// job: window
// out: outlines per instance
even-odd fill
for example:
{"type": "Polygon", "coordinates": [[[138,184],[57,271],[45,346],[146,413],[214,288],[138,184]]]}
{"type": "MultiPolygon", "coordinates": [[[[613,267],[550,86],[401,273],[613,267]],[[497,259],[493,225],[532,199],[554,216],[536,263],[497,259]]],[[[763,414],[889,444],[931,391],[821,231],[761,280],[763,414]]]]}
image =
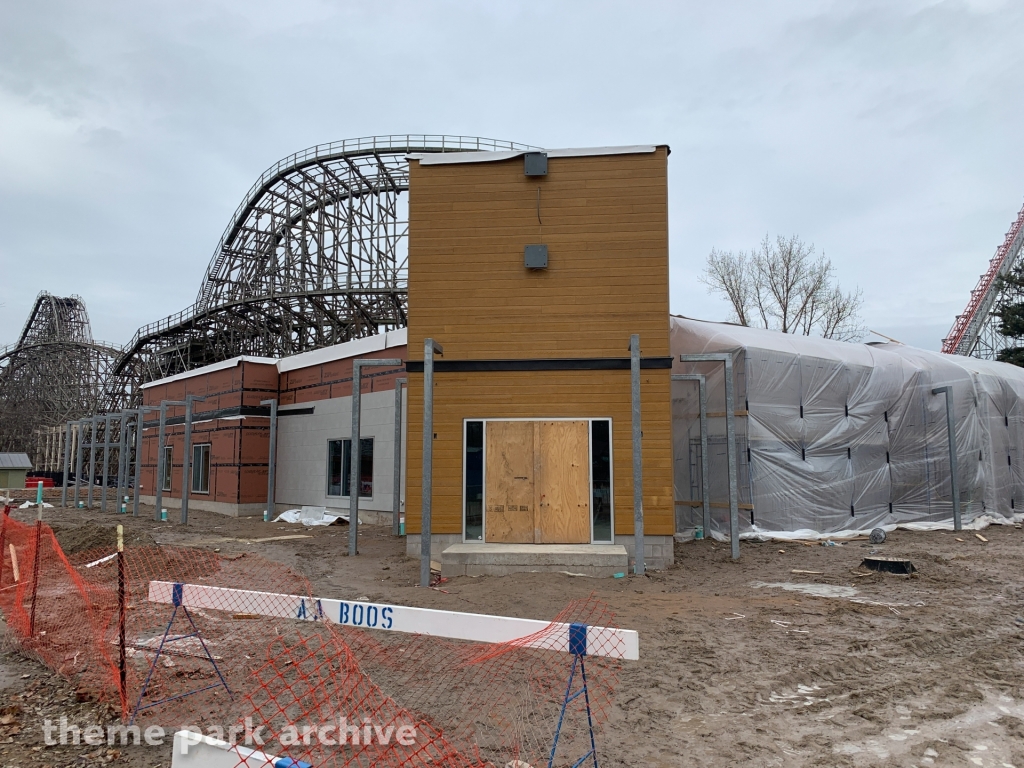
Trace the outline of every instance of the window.
{"type": "Polygon", "coordinates": [[[209,494],[210,467],[210,444],[201,444],[193,446],[191,491],[194,493],[209,494]]]}
{"type": "MultiPolygon", "coordinates": [[[[351,439],[329,440],[328,471],[328,496],[350,497],[351,439]]],[[[359,496],[368,498],[373,496],[373,438],[360,438],[359,486],[359,496]]]]}
{"type": "Polygon", "coordinates": [[[591,424],[591,457],[593,536],[595,542],[612,542],[611,517],[612,506],[611,485],[611,459],[610,422],[606,420],[593,420],[591,424]]]}
{"type": "Polygon", "coordinates": [[[467,541],[480,541],[483,537],[483,446],[484,426],[482,421],[467,421],[466,426],[465,451],[465,528],[467,541]]]}
{"type": "Polygon", "coordinates": [[[172,467],[172,446],[165,446],[163,450],[163,473],[161,486],[163,491],[171,491],[172,467]]]}

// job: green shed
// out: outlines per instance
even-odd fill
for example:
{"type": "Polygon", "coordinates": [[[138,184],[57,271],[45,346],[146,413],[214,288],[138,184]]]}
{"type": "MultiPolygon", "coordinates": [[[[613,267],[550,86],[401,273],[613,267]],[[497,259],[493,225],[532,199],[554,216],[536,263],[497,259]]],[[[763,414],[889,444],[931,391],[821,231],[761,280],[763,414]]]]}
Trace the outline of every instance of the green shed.
{"type": "Polygon", "coordinates": [[[26,453],[0,453],[0,488],[16,488],[20,489],[25,487],[27,472],[32,469],[32,463],[26,453]]]}

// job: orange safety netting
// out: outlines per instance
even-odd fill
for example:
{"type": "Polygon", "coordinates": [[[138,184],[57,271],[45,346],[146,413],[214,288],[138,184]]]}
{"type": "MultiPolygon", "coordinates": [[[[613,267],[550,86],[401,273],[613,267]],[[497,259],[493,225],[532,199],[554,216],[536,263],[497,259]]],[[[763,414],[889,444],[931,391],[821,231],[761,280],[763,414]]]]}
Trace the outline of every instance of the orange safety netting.
{"type": "MultiPolygon", "coordinates": [[[[123,720],[140,726],[185,727],[240,745],[239,756],[252,749],[318,766],[421,766],[461,768],[545,766],[560,722],[556,765],[572,765],[591,749],[591,723],[598,736],[607,721],[621,662],[613,658],[585,656],[587,692],[565,705],[570,669],[576,669],[571,694],[581,690],[581,677],[557,624],[614,625],[613,615],[594,599],[570,604],[548,627],[530,638],[508,643],[487,644],[342,626],[326,620],[302,621],[280,616],[281,595],[308,596],[311,613],[317,606],[308,580],[283,565],[254,555],[224,557],[208,550],[160,546],[127,548],[120,559],[109,550],[66,557],[47,524],[18,522],[5,516],[0,534],[0,604],[10,635],[21,649],[76,684],[78,690],[120,708],[123,720]],[[150,581],[252,591],[241,610],[236,599],[189,608],[149,600],[150,581]]],[[[238,766],[257,765],[238,757],[238,766]]]]}

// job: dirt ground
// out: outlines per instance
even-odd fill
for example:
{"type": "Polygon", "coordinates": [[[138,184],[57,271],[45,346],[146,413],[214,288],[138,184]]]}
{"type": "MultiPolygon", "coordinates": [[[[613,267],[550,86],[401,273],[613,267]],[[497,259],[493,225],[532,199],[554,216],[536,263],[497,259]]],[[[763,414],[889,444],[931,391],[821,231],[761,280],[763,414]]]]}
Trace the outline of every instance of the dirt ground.
{"type": "MultiPolygon", "coordinates": [[[[740,561],[732,562],[728,546],[707,541],[677,544],[675,567],[640,578],[592,579],[553,573],[449,579],[442,592],[417,588],[418,562],[404,556],[404,541],[391,538],[389,529],[363,525],[359,558],[347,558],[347,527],[308,528],[194,512],[188,527],[152,521],[146,508],[139,519],[84,510],[46,510],[62,541],[95,543],[95,530],[74,531],[78,525],[125,523],[131,540],[218,548],[222,553],[254,552],[296,568],[325,596],[543,619],[550,619],[572,599],[595,595],[614,609],[617,625],[639,631],[641,661],[624,663],[612,718],[598,744],[601,765],[642,766],[1024,766],[1024,532],[1012,526],[987,528],[979,539],[974,532],[894,533],[879,547],[865,541],[832,547],[794,543],[744,543],[740,561]],[[918,570],[913,577],[864,572],[859,563],[870,551],[910,559],[918,570]],[[254,541],[288,534],[306,534],[309,538],[254,541]]],[[[44,717],[86,720],[112,715],[77,697],[74,687],[8,648],[0,655],[0,767],[128,765],[138,768],[169,765],[169,748],[135,747],[119,750],[43,746],[40,724],[44,717]]],[[[18,519],[34,519],[32,511],[15,512],[18,519]]]]}

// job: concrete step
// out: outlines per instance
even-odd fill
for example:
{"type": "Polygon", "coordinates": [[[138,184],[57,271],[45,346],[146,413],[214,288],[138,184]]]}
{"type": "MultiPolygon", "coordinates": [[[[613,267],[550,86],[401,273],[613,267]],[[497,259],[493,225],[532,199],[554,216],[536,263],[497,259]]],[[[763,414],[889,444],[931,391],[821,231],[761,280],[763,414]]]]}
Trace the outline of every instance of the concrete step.
{"type": "Polygon", "coordinates": [[[602,544],[546,544],[540,545],[483,543],[475,542],[454,544],[445,549],[442,554],[442,575],[446,577],[491,575],[499,576],[517,572],[568,572],[574,574],[595,577],[610,577],[618,573],[627,573],[628,557],[626,549],[622,545],[602,544]]]}

